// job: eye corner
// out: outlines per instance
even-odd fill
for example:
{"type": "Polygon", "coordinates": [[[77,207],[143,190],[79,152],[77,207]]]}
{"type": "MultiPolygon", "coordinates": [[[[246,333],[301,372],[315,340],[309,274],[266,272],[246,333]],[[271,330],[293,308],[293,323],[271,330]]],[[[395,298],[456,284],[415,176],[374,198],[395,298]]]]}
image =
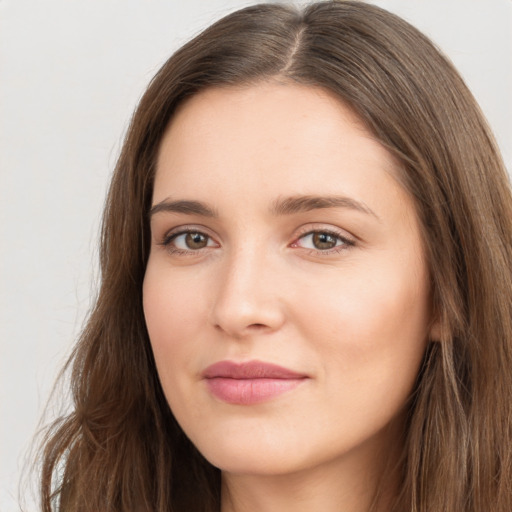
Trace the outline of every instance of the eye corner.
{"type": "Polygon", "coordinates": [[[171,228],[166,231],[160,237],[153,237],[155,244],[163,249],[172,256],[199,256],[210,250],[220,248],[221,244],[217,241],[216,237],[203,227],[192,225],[184,225],[171,228]]]}
{"type": "Polygon", "coordinates": [[[309,252],[310,255],[316,255],[325,256],[334,255],[347,250],[356,245],[356,238],[341,230],[332,227],[316,226],[307,225],[303,227],[288,247],[295,249],[302,249],[309,252]],[[306,241],[309,237],[309,241],[301,243],[301,241],[306,241]]]}

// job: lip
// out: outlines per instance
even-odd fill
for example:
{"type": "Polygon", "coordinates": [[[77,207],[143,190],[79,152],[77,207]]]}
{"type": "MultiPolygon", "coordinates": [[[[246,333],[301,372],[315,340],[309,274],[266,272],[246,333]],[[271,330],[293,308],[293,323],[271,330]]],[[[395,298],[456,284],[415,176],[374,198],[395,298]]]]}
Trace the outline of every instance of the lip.
{"type": "Polygon", "coordinates": [[[305,374],[299,373],[275,364],[258,361],[252,361],[241,363],[230,361],[221,361],[206,368],[201,375],[212,395],[224,402],[237,405],[251,405],[264,402],[294,389],[310,377],[305,374]]]}

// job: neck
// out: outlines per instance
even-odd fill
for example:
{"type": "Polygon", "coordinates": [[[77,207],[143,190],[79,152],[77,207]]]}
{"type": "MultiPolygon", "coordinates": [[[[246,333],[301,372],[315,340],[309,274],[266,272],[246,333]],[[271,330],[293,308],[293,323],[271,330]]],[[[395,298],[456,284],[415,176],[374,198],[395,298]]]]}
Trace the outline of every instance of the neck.
{"type": "Polygon", "coordinates": [[[348,453],[341,458],[318,466],[301,470],[291,473],[275,475],[265,475],[222,473],[221,512],[309,512],[316,509],[325,512],[389,512],[392,500],[398,490],[398,454],[388,452],[377,454],[370,449],[365,453],[348,453]]]}

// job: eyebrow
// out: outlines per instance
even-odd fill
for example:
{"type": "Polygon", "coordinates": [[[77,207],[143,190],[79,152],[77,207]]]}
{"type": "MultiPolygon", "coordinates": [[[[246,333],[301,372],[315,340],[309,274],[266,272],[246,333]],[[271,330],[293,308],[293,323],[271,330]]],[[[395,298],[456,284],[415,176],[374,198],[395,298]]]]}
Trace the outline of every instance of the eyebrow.
{"type": "Polygon", "coordinates": [[[192,200],[180,200],[170,201],[168,198],[153,206],[152,206],[149,212],[150,218],[157,213],[164,212],[178,213],[191,215],[195,215],[214,218],[218,217],[217,212],[209,206],[201,202],[192,200]]]}
{"type": "Polygon", "coordinates": [[[362,213],[369,214],[379,219],[379,217],[368,206],[361,202],[348,197],[335,195],[327,196],[300,195],[302,196],[294,196],[274,201],[271,211],[274,215],[288,215],[310,211],[318,209],[339,208],[345,208],[354,210],[362,213]]]}
{"type": "MultiPolygon", "coordinates": [[[[291,215],[320,209],[337,208],[345,208],[371,215],[380,220],[376,213],[371,210],[368,206],[361,202],[351,198],[343,196],[327,196],[299,195],[285,198],[276,199],[273,203],[270,210],[271,214],[277,216],[291,215]]],[[[163,212],[179,213],[189,215],[195,215],[212,218],[216,218],[219,216],[216,210],[212,207],[202,202],[191,200],[171,200],[168,198],[152,206],[149,212],[150,217],[158,213],[163,212]]]]}

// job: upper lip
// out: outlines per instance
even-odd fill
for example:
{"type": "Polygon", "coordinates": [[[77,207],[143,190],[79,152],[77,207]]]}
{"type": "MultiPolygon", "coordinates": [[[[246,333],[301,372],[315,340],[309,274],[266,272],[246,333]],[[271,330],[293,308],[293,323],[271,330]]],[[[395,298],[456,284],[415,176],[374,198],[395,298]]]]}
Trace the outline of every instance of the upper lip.
{"type": "Polygon", "coordinates": [[[226,360],[215,363],[207,367],[202,373],[202,377],[207,379],[216,378],[249,379],[295,379],[306,378],[307,375],[293,371],[284,367],[275,364],[255,360],[241,363],[226,360]]]}

